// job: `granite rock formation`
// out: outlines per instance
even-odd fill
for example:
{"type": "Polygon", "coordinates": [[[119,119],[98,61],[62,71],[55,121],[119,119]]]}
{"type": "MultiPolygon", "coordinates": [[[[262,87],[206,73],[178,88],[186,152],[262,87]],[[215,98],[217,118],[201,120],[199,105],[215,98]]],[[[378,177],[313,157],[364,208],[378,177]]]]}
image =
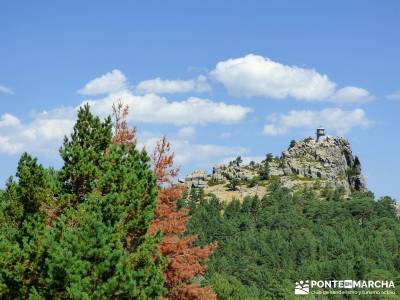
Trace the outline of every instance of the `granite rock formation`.
{"type": "Polygon", "coordinates": [[[361,173],[361,164],[357,156],[354,156],[349,142],[345,139],[341,137],[327,137],[322,140],[318,141],[312,138],[307,138],[301,141],[294,142],[289,149],[283,151],[281,157],[277,160],[275,160],[269,164],[269,176],[279,176],[282,184],[288,188],[292,188],[300,181],[309,179],[314,180],[318,180],[325,185],[329,184],[337,188],[342,188],[348,194],[353,191],[361,191],[363,192],[367,190],[364,178],[361,173]]]}
{"type": "Polygon", "coordinates": [[[235,196],[256,194],[260,196],[268,192],[269,184],[278,180],[282,186],[295,190],[300,188],[317,186],[322,188],[326,186],[339,189],[348,195],[356,191],[363,192],[367,191],[365,180],[361,172],[361,163],[357,156],[353,155],[350,143],[342,137],[327,137],[323,136],[311,137],[297,141],[292,141],[288,149],[283,151],[280,157],[274,157],[270,155],[263,162],[242,165],[240,157],[227,164],[217,165],[213,168],[212,175],[204,171],[197,171],[188,176],[181,182],[186,184],[188,188],[204,188],[206,193],[226,194],[227,199],[231,194],[235,196]],[[229,181],[235,178],[241,183],[236,193],[227,189],[229,181]]]}

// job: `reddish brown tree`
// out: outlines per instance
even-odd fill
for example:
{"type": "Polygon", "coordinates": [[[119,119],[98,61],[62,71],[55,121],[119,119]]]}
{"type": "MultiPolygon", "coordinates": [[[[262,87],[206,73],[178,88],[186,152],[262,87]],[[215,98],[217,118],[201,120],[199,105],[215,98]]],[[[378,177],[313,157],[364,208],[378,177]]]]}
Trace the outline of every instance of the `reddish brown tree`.
{"type": "MultiPolygon", "coordinates": [[[[191,280],[198,275],[202,275],[206,268],[203,263],[207,261],[210,256],[217,245],[216,243],[211,244],[204,247],[194,247],[193,244],[197,237],[193,236],[181,237],[186,229],[186,224],[189,218],[187,209],[177,209],[177,203],[185,189],[184,185],[174,184],[174,178],[177,176],[179,169],[174,167],[174,155],[171,151],[171,145],[164,136],[157,144],[151,157],[159,189],[158,200],[154,220],[149,231],[152,235],[161,229],[163,237],[158,247],[159,252],[167,259],[167,267],[164,273],[164,285],[168,292],[164,299],[169,300],[215,300],[216,296],[209,287],[202,287],[197,284],[191,283],[191,280]]],[[[127,105],[124,105],[121,101],[113,105],[113,113],[115,130],[112,143],[126,145],[136,144],[136,128],[130,129],[127,123],[127,118],[129,110],[127,105]]]]}
{"type": "Polygon", "coordinates": [[[137,140],[136,139],[136,131],[137,131],[136,127],[128,128],[127,117],[129,113],[129,109],[128,105],[124,105],[122,101],[118,101],[117,105],[114,103],[112,107],[114,120],[114,127],[115,129],[112,141],[114,144],[118,144],[127,145],[136,144],[137,140]]]}
{"type": "Polygon", "coordinates": [[[189,217],[187,209],[177,209],[177,202],[185,189],[184,185],[174,184],[173,180],[177,175],[178,169],[173,167],[174,161],[174,155],[170,149],[171,147],[169,142],[164,136],[157,144],[153,154],[151,158],[154,165],[154,171],[156,175],[159,188],[158,201],[155,213],[155,217],[150,229],[151,234],[161,230],[163,233],[163,237],[158,247],[161,254],[167,258],[168,265],[164,273],[164,285],[168,291],[168,293],[165,299],[172,300],[209,300],[216,299],[216,296],[209,287],[202,287],[190,281],[197,276],[203,274],[206,268],[203,263],[207,261],[218,244],[213,243],[204,247],[194,247],[192,243],[196,240],[196,236],[190,236],[182,237],[189,217]]]}

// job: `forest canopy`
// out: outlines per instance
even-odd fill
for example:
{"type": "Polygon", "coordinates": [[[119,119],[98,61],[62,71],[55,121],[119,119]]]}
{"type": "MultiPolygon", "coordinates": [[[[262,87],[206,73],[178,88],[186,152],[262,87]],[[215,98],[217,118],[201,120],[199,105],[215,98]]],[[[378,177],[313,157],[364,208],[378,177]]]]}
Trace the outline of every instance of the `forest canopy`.
{"type": "MultiPolygon", "coordinates": [[[[349,197],[345,197],[337,191],[328,189],[321,191],[305,190],[294,193],[276,184],[274,191],[262,198],[248,197],[242,202],[235,200],[227,204],[214,197],[205,197],[201,190],[192,190],[180,204],[191,208],[191,218],[187,228],[189,233],[198,235],[198,245],[218,240],[219,246],[208,264],[206,279],[217,294],[219,299],[289,299],[294,296],[294,282],[305,279],[324,280],[352,279],[357,280],[393,280],[397,286],[396,295],[385,299],[395,299],[399,293],[400,275],[400,223],[391,198],[385,197],[376,200],[371,193],[356,193],[349,197]]],[[[330,298],[343,299],[339,294],[330,298]]]]}

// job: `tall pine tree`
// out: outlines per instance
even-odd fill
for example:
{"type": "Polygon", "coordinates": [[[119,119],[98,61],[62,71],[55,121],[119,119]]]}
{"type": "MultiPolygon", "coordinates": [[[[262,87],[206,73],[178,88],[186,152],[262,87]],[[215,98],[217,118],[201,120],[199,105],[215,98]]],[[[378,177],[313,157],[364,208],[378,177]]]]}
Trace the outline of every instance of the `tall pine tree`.
{"type": "Polygon", "coordinates": [[[48,245],[49,256],[46,262],[47,273],[46,284],[50,287],[45,297],[80,299],[107,299],[111,298],[128,299],[155,299],[160,297],[163,291],[162,265],[156,254],[157,236],[146,235],[153,218],[157,192],[156,181],[150,167],[149,159],[146,153],[137,151],[134,146],[128,147],[122,144],[112,144],[111,122],[108,117],[104,122],[92,115],[87,105],[78,112],[78,119],[70,139],[65,139],[64,146],[61,150],[65,163],[60,177],[64,182],[64,192],[71,197],[73,205],[66,209],[54,229],[48,245]]]}
{"type": "Polygon", "coordinates": [[[86,104],[78,110],[78,119],[73,129],[70,139],[65,136],[63,145],[60,150],[60,154],[65,163],[60,172],[60,178],[65,186],[65,191],[71,195],[72,206],[74,206],[83,200],[86,194],[92,190],[96,180],[100,175],[99,164],[111,142],[112,136],[112,124],[110,116],[103,122],[97,117],[90,112],[89,104],[86,104]]]}

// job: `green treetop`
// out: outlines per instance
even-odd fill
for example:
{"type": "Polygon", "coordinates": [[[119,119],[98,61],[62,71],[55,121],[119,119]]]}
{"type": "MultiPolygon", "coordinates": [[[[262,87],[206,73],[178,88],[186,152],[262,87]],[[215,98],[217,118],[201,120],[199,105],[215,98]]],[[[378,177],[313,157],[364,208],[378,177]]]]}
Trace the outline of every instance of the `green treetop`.
{"type": "Polygon", "coordinates": [[[60,179],[64,184],[66,192],[74,195],[74,206],[78,202],[82,201],[85,195],[92,190],[94,182],[99,176],[99,163],[105,152],[111,143],[112,135],[112,123],[109,117],[103,122],[97,117],[93,116],[91,112],[88,103],[79,109],[78,114],[78,118],[70,138],[65,137],[63,145],[60,150],[60,155],[64,161],[64,165],[60,172],[60,179]]]}

